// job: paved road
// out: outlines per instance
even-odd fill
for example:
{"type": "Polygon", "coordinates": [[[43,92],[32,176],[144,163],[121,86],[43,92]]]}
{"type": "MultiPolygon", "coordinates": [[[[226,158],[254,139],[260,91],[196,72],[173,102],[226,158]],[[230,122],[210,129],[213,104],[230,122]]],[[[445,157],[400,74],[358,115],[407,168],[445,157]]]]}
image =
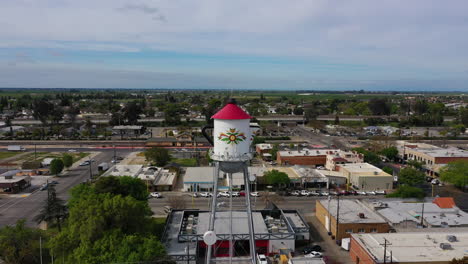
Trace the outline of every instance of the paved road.
{"type": "MultiPolygon", "coordinates": [[[[17,195],[5,195],[0,198],[0,226],[16,224],[16,221],[23,218],[26,219],[28,225],[32,226],[37,225],[32,220],[38,213],[47,196],[47,191],[40,191],[38,186],[32,186],[29,193],[25,193],[17,195]]],[[[90,174],[88,165],[84,167],[77,167],[64,175],[59,177],[53,177],[53,180],[56,180],[60,183],[55,187],[60,198],[65,199],[69,198],[68,192],[70,188],[89,179],[90,174]]],[[[113,156],[113,152],[112,150],[100,152],[94,159],[96,160],[92,164],[93,175],[97,175],[97,164],[104,162],[110,162],[113,156]]],[[[119,156],[126,156],[129,152],[120,150],[118,153],[119,156]]],[[[90,151],[87,149],[83,151],[90,151]]]]}

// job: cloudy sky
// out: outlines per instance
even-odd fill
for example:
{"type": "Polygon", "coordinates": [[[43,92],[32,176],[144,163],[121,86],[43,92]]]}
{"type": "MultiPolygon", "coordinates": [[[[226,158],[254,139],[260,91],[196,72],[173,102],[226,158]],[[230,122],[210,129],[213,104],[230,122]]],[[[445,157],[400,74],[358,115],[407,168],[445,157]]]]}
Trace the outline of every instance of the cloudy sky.
{"type": "Polygon", "coordinates": [[[457,90],[468,91],[468,0],[436,0],[257,0],[189,0],[0,0],[0,87],[155,88],[318,89],[431,90],[457,90]]]}

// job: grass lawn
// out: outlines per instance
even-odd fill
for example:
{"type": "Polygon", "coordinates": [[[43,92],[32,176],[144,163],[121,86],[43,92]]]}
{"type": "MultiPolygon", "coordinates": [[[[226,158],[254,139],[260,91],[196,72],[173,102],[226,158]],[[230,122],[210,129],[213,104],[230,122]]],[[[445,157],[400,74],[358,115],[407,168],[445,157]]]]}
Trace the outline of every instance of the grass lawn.
{"type": "Polygon", "coordinates": [[[3,159],[12,157],[19,154],[19,152],[0,152],[0,159],[3,159]]]}
{"type": "MultiPolygon", "coordinates": [[[[36,155],[38,161],[41,161],[46,158],[62,158],[65,153],[54,152],[37,152],[36,155]]],[[[78,153],[66,153],[67,154],[71,155],[73,158],[73,162],[75,162],[89,155],[90,153],[85,152],[82,152],[78,153]]],[[[34,152],[31,152],[26,155],[21,157],[20,159],[24,161],[30,161],[34,160],[35,155],[34,152]]]]}
{"type": "Polygon", "coordinates": [[[197,166],[197,160],[194,158],[173,158],[171,161],[180,165],[184,167],[193,167],[197,166]]]}

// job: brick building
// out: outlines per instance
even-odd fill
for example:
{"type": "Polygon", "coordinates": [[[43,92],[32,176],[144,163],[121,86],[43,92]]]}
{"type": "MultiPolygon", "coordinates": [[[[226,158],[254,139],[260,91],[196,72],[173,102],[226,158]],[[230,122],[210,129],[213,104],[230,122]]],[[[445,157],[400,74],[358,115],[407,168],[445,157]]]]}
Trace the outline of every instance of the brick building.
{"type": "Polygon", "coordinates": [[[335,198],[330,200],[316,200],[316,217],[328,232],[338,240],[345,238],[349,238],[353,233],[385,233],[389,232],[390,228],[389,224],[380,216],[355,199],[341,199],[339,202],[339,220],[337,225],[338,206],[338,202],[335,198]]]}
{"type": "Polygon", "coordinates": [[[468,161],[468,151],[463,150],[456,148],[440,148],[435,146],[425,147],[426,148],[418,147],[414,147],[410,145],[404,147],[404,151],[403,158],[409,160],[414,160],[422,163],[428,174],[434,176],[438,176],[439,171],[441,167],[450,162],[461,160],[465,160],[468,161]]]}
{"type": "Polygon", "coordinates": [[[297,151],[298,150],[292,151],[294,150],[288,151],[278,151],[277,156],[277,163],[283,165],[306,165],[325,166],[327,159],[327,155],[333,153],[337,152],[337,150],[323,149],[316,149],[312,150],[304,149],[297,151]]]}

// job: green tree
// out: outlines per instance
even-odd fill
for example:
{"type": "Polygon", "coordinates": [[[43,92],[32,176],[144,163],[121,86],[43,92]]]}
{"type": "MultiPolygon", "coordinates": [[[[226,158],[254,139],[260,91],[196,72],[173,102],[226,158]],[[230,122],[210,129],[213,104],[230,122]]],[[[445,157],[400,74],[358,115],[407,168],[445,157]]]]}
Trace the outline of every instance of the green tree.
{"type": "Polygon", "coordinates": [[[460,160],[456,161],[450,162],[440,170],[440,177],[442,181],[448,182],[453,184],[458,187],[463,189],[465,192],[465,188],[468,183],[468,161],[464,160],[460,160]]]}
{"type": "Polygon", "coordinates": [[[176,104],[168,104],[164,110],[165,122],[168,125],[177,125],[181,124],[180,110],[178,105],[176,104]]]}
{"type": "MultiPolygon", "coordinates": [[[[43,242],[46,242],[48,238],[47,233],[39,229],[26,227],[25,220],[19,220],[15,226],[6,226],[0,229],[0,257],[8,264],[33,264],[40,263],[40,239],[42,238],[43,242]]],[[[42,252],[44,257],[48,260],[48,248],[44,247],[42,252]]]]}
{"type": "Polygon", "coordinates": [[[408,160],[407,162],[407,166],[408,165],[418,170],[422,169],[422,165],[423,167],[422,163],[415,160],[408,160]]]}
{"type": "Polygon", "coordinates": [[[413,186],[421,184],[425,181],[425,174],[422,172],[413,168],[408,167],[401,170],[400,170],[398,178],[399,183],[404,185],[413,186]]]}
{"type": "Polygon", "coordinates": [[[390,147],[383,149],[380,153],[390,160],[393,161],[397,158],[398,154],[398,149],[396,147],[392,146],[393,147],[390,147]]]}
{"type": "Polygon", "coordinates": [[[53,159],[50,164],[50,173],[54,175],[54,174],[57,175],[61,172],[62,172],[63,168],[64,168],[64,164],[62,160],[57,158],[55,159],[53,159]]]}
{"type": "Polygon", "coordinates": [[[68,154],[64,154],[62,157],[62,159],[64,167],[68,168],[72,166],[73,162],[73,158],[72,156],[68,154]]]}
{"type": "Polygon", "coordinates": [[[378,98],[374,98],[369,101],[368,106],[373,115],[389,115],[391,110],[391,106],[387,99],[378,98]]]}
{"type": "Polygon", "coordinates": [[[151,162],[151,163],[161,167],[166,165],[171,159],[171,156],[168,150],[164,148],[152,147],[152,148],[145,150],[144,154],[147,161],[151,162]]]}
{"type": "Polygon", "coordinates": [[[91,185],[82,184],[81,186],[73,188],[68,219],[62,231],[49,242],[53,254],[64,259],[66,263],[88,263],[92,264],[118,262],[156,261],[166,258],[164,247],[152,233],[154,225],[151,217],[152,213],[146,201],[139,201],[130,196],[114,195],[110,193],[96,193],[91,185]]]}
{"type": "Polygon", "coordinates": [[[393,175],[393,169],[390,167],[386,166],[382,168],[383,171],[391,175],[393,175]]]}
{"type": "Polygon", "coordinates": [[[411,186],[403,185],[404,186],[400,186],[396,191],[392,193],[387,195],[387,197],[391,197],[410,198],[416,198],[420,199],[424,198],[425,194],[423,190],[419,188],[411,186]]]}
{"type": "Polygon", "coordinates": [[[264,173],[264,177],[265,181],[266,184],[273,185],[277,187],[283,187],[289,185],[290,181],[290,180],[287,174],[283,172],[281,172],[277,170],[272,170],[264,173]]]}
{"type": "Polygon", "coordinates": [[[376,165],[380,164],[381,160],[379,156],[375,153],[371,151],[367,150],[366,150],[363,148],[353,148],[353,150],[364,155],[364,161],[370,163],[374,165],[376,165]]]}
{"type": "Polygon", "coordinates": [[[145,183],[141,179],[135,178],[128,176],[117,177],[113,176],[107,177],[101,177],[94,183],[94,188],[97,193],[110,193],[114,195],[130,196],[138,200],[146,200],[148,196],[147,187],[145,183]]]}
{"type": "Polygon", "coordinates": [[[274,144],[271,150],[270,149],[270,154],[272,155],[272,159],[274,162],[277,158],[277,154],[279,150],[278,145],[279,144],[274,144]]]}
{"type": "Polygon", "coordinates": [[[61,224],[63,220],[68,214],[68,210],[63,200],[57,197],[55,189],[53,185],[49,185],[48,190],[48,195],[45,203],[39,214],[34,217],[34,222],[35,220],[38,224],[45,220],[48,224],[55,223],[61,232],[61,224]]]}

